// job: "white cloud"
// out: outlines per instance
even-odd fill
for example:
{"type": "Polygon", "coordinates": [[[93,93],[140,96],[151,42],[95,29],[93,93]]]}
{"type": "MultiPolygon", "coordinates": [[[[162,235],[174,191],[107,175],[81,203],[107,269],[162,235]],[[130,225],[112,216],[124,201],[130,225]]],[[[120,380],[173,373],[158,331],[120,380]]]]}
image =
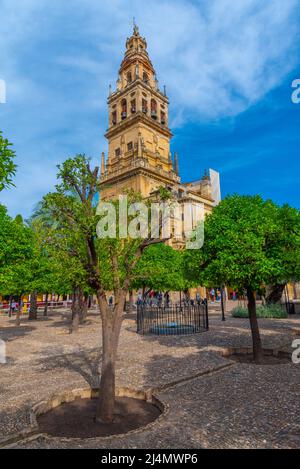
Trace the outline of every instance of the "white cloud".
{"type": "Polygon", "coordinates": [[[94,156],[100,155],[104,145],[103,135],[107,124],[106,100],[109,82],[114,84],[125,47],[126,36],[131,34],[132,17],[135,16],[141,32],[147,39],[150,56],[157,71],[161,86],[165,83],[170,97],[171,124],[174,128],[192,120],[205,121],[236,116],[264,97],[267,93],[282,82],[298,62],[297,45],[300,26],[297,22],[298,0],[129,0],[71,0],[67,2],[38,0],[2,0],[0,31],[0,78],[7,81],[7,105],[0,105],[0,126],[16,144],[19,163],[18,183],[25,173],[28,178],[26,185],[3,196],[9,206],[13,207],[10,197],[27,198],[29,207],[32,201],[53,187],[53,165],[68,155],[85,149],[94,156]],[[37,172],[52,176],[37,184],[30,182],[37,172]],[[37,164],[42,166],[42,170],[35,169],[37,164]]]}
{"type": "MultiPolygon", "coordinates": [[[[176,108],[184,108],[183,120],[189,115],[194,119],[205,117],[216,118],[230,115],[235,116],[259,100],[269,91],[281,83],[284,78],[292,69],[298,59],[296,52],[297,35],[299,29],[294,16],[299,5],[297,1],[286,1],[276,0],[271,2],[258,0],[233,1],[229,0],[213,0],[209,2],[199,2],[181,12],[178,2],[176,14],[170,16],[166,10],[159,18],[168,18],[168,28],[163,30],[162,24],[156,25],[155,40],[152,44],[154,54],[158,57],[156,63],[171,92],[176,108]],[[164,33],[158,31],[160,26],[164,33]]],[[[167,8],[165,3],[163,8],[167,8]]]]}
{"type": "Polygon", "coordinates": [[[21,8],[16,0],[3,0],[1,15],[7,20],[1,23],[1,55],[5,57],[5,68],[14,69],[18,60],[17,49],[19,44],[28,41],[31,47],[38,47],[39,40],[44,38],[44,29],[49,36],[56,34],[59,42],[61,33],[67,29],[73,38],[80,37],[86,43],[82,50],[64,50],[65,45],[62,41],[62,50],[56,56],[57,64],[82,69],[89,73],[98,73],[101,80],[116,79],[117,71],[124,49],[125,35],[131,32],[131,14],[135,15],[140,26],[141,33],[146,35],[151,56],[162,81],[166,83],[172,96],[172,104],[178,109],[183,107],[199,116],[204,115],[217,117],[237,114],[259,99],[280,82],[296,63],[296,36],[299,31],[295,16],[299,3],[295,0],[244,0],[240,1],[224,0],[201,0],[197,1],[179,0],[166,1],[150,0],[146,1],[134,0],[125,3],[121,0],[107,1],[86,0],[84,4],[78,0],[72,0],[66,3],[55,0],[51,4],[37,0],[24,0],[21,8]],[[96,56],[91,57],[88,48],[89,44],[100,51],[98,62],[96,56]]]}

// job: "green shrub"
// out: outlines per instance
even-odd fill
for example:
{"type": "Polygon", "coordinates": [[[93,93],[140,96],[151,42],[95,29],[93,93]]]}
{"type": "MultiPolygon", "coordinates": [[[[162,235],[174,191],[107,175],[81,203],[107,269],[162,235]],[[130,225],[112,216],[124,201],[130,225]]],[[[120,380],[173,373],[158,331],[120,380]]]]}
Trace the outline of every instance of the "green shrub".
{"type": "Polygon", "coordinates": [[[236,318],[248,318],[248,312],[247,308],[240,306],[236,306],[231,312],[232,316],[236,318]]]}
{"type": "Polygon", "coordinates": [[[287,318],[287,314],[286,309],[282,306],[278,304],[273,304],[275,305],[271,305],[265,306],[261,305],[257,307],[257,316],[261,318],[287,318]]]}
{"type": "MultiPolygon", "coordinates": [[[[270,305],[266,306],[260,305],[257,308],[257,317],[260,318],[287,318],[287,313],[283,306],[275,304],[274,305],[270,305]]],[[[248,318],[248,312],[247,308],[246,308],[239,306],[232,310],[232,316],[236,318],[248,318]]]]}

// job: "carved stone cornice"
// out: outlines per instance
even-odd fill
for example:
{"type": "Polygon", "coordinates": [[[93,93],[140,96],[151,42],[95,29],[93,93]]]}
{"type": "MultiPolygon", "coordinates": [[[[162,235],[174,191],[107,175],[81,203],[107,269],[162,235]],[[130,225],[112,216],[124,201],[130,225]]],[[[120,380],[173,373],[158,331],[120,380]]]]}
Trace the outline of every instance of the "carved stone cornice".
{"type": "Polygon", "coordinates": [[[132,82],[123,89],[121,90],[117,90],[110,95],[107,100],[108,104],[112,103],[115,99],[120,97],[125,94],[133,90],[138,86],[141,86],[144,90],[161,99],[167,104],[169,104],[169,100],[167,96],[166,96],[158,89],[154,88],[149,84],[145,83],[141,78],[135,78],[132,82]]]}
{"type": "Polygon", "coordinates": [[[112,172],[107,172],[100,177],[100,187],[109,184],[113,184],[117,182],[131,177],[138,174],[147,176],[151,176],[151,178],[165,183],[166,184],[174,185],[180,183],[180,178],[172,171],[168,172],[160,168],[152,167],[145,158],[137,158],[132,161],[130,165],[123,168],[120,168],[112,172]]]}

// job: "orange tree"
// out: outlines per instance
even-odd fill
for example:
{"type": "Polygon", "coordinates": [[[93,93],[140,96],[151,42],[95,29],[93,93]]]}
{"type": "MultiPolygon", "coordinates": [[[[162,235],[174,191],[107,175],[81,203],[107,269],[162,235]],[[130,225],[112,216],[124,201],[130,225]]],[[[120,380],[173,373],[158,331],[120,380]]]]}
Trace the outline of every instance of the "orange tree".
{"type": "Polygon", "coordinates": [[[144,292],[146,289],[167,292],[171,290],[176,291],[183,291],[190,287],[198,285],[190,279],[186,279],[184,273],[184,257],[182,252],[174,249],[170,246],[163,244],[156,244],[158,245],[149,246],[145,251],[143,255],[139,260],[134,270],[134,275],[132,283],[132,289],[138,289],[142,288],[144,292]]]}
{"type": "MultiPolygon", "coordinates": [[[[110,422],[114,419],[115,397],[115,371],[116,359],[126,297],[134,277],[134,270],[146,247],[161,242],[161,238],[141,237],[133,238],[129,236],[120,236],[120,225],[117,226],[115,236],[101,239],[97,236],[97,225],[106,217],[97,213],[97,207],[96,196],[99,189],[98,182],[99,168],[91,168],[89,159],[84,155],[78,155],[74,158],[70,158],[58,167],[58,175],[59,183],[56,187],[56,192],[46,195],[43,201],[44,208],[59,225],[71,234],[70,240],[77,238],[77,243],[84,247],[84,255],[80,258],[87,275],[87,282],[92,291],[96,294],[100,310],[102,322],[102,355],[100,389],[96,420],[104,422],[110,422]],[[106,290],[113,290],[115,299],[113,308],[109,307],[106,295],[106,290]]],[[[142,200],[137,194],[128,194],[129,202],[137,202],[142,200]]],[[[129,223],[134,222],[134,217],[128,210],[127,217],[129,223]]],[[[113,208],[119,213],[119,201],[113,201],[113,208]]]]}
{"type": "Polygon", "coordinates": [[[233,195],[225,198],[205,220],[204,235],[204,247],[198,251],[185,251],[185,263],[188,276],[199,279],[200,283],[220,285],[227,284],[240,291],[246,291],[248,299],[248,310],[252,336],[254,358],[256,362],[260,362],[263,354],[261,340],[256,313],[255,292],[261,289],[262,285],[267,285],[295,280],[300,278],[300,215],[298,210],[287,206],[280,207],[269,200],[265,201],[259,196],[245,196],[233,195]]]}

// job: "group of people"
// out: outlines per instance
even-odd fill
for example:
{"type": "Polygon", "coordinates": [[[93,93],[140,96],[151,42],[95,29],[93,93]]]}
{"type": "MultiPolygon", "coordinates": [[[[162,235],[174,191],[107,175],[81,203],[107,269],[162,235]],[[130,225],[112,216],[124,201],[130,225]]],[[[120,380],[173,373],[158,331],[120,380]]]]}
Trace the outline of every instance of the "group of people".
{"type": "MultiPolygon", "coordinates": [[[[221,299],[221,293],[220,289],[214,290],[216,289],[212,288],[209,293],[210,296],[210,300],[213,302],[222,300],[221,299]]],[[[231,295],[231,299],[234,301],[238,300],[237,299],[237,295],[236,291],[233,291],[231,295]]]]}
{"type": "MultiPolygon", "coordinates": [[[[160,307],[164,306],[168,307],[171,305],[172,301],[168,292],[164,294],[160,292],[151,291],[148,295],[144,298],[141,292],[138,293],[137,299],[136,303],[138,306],[144,304],[148,306],[156,306],[160,307]]],[[[182,299],[180,301],[181,304],[186,305],[190,304],[192,306],[196,305],[207,304],[207,298],[201,298],[201,294],[197,292],[195,298],[193,298],[186,296],[182,299]]]]}
{"type": "Polygon", "coordinates": [[[210,300],[213,302],[222,300],[221,299],[221,293],[220,289],[214,290],[216,289],[212,288],[209,293],[210,297],[210,300]]]}
{"type": "MultiPolygon", "coordinates": [[[[19,303],[17,303],[14,299],[9,303],[7,313],[10,316],[15,313],[18,309],[19,307],[19,303]]],[[[7,309],[7,305],[0,303],[0,311],[3,308],[7,309]]],[[[22,304],[21,305],[22,307],[22,304]]]]}
{"type": "Polygon", "coordinates": [[[145,298],[141,292],[138,292],[137,301],[137,306],[139,306],[143,304],[145,304],[149,306],[156,306],[160,307],[164,306],[168,307],[170,304],[170,296],[168,292],[164,294],[161,292],[159,292],[151,291],[145,298]]]}
{"type": "MultiPolygon", "coordinates": [[[[142,292],[139,290],[137,297],[136,305],[139,306],[143,304],[150,306],[156,306],[160,307],[164,306],[169,307],[171,303],[170,295],[167,291],[166,293],[151,291],[144,297],[142,292]]],[[[181,300],[183,304],[189,303],[193,306],[196,305],[207,304],[207,297],[202,298],[199,292],[197,292],[194,299],[186,296],[181,300]]],[[[212,302],[219,301],[221,300],[221,293],[220,289],[211,288],[209,292],[209,297],[212,302]]],[[[113,294],[109,298],[108,302],[110,306],[113,306],[114,302],[113,294]]],[[[234,290],[232,293],[232,299],[234,302],[237,298],[237,294],[234,290]]]]}

